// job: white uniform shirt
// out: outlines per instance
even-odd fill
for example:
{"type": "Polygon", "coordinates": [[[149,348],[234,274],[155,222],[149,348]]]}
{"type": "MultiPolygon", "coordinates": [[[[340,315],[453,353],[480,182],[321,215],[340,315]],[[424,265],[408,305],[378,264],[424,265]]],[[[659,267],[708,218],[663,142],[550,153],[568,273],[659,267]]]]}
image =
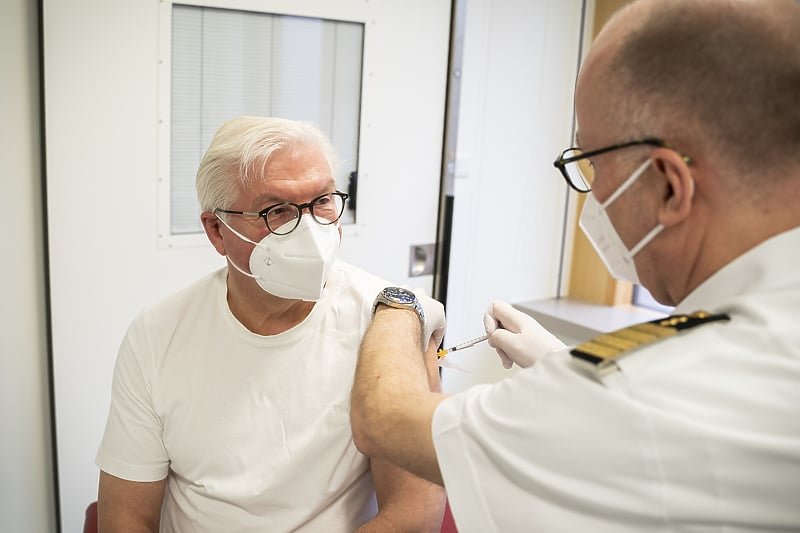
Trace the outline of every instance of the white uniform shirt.
{"type": "Polygon", "coordinates": [[[434,414],[432,434],[455,521],[461,533],[530,531],[553,532],[751,531],[800,530],[800,228],[769,239],[725,267],[690,294],[676,311],[683,314],[698,310],[730,314],[731,321],[705,324],[636,350],[618,361],[621,369],[600,380],[575,367],[566,349],[497,384],[477,387],[442,401],[434,414]]]}
{"type": "Polygon", "coordinates": [[[122,344],[116,363],[111,406],[106,430],[96,461],[101,470],[130,481],[155,481],[167,477],[161,531],[195,533],[293,531],[351,532],[376,514],[374,491],[368,460],[353,445],[349,416],[350,394],[359,344],[371,318],[371,304],[386,282],[338,261],[330,275],[322,298],[302,323],[279,335],[261,336],[248,331],[231,313],[226,302],[226,269],[222,269],[142,313],[132,324],[122,344]]]}

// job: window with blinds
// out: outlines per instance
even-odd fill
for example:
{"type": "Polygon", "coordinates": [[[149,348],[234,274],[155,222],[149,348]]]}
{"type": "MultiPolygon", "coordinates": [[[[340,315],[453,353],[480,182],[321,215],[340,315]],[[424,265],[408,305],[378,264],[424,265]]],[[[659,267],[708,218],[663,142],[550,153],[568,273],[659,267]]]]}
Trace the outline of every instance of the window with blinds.
{"type": "MultiPolygon", "coordinates": [[[[195,175],[198,164],[214,133],[223,122],[240,115],[276,116],[315,123],[329,136],[342,162],[334,172],[338,189],[346,192],[357,170],[364,26],[360,23],[173,4],[171,20],[171,65],[169,155],[169,229],[171,235],[184,235],[202,232],[195,189],[195,175]]],[[[342,222],[355,222],[355,212],[347,209],[342,222]]]]}

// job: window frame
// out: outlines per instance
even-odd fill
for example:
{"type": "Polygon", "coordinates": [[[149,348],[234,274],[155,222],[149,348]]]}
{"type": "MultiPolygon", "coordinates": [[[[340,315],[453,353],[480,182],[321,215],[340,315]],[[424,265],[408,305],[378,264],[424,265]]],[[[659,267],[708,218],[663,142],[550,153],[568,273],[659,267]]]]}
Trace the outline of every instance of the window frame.
{"type": "MultiPolygon", "coordinates": [[[[358,161],[361,150],[361,129],[367,21],[354,17],[332,16],[328,13],[308,12],[308,8],[287,4],[283,10],[279,1],[265,7],[262,2],[247,0],[229,0],[225,1],[205,0],[159,1],[158,52],[157,136],[158,140],[157,153],[157,245],[159,249],[205,247],[209,243],[201,225],[196,233],[173,233],[172,228],[172,128],[172,55],[173,7],[177,5],[202,8],[249,12],[267,15],[315,19],[333,22],[357,24],[362,27],[361,39],[360,80],[357,111],[356,138],[356,163],[354,173],[358,174],[358,161]]],[[[347,220],[354,225],[355,212],[347,220]]],[[[337,182],[337,187],[341,188],[342,184],[337,182]]],[[[355,206],[354,200],[349,210],[355,206]]]]}

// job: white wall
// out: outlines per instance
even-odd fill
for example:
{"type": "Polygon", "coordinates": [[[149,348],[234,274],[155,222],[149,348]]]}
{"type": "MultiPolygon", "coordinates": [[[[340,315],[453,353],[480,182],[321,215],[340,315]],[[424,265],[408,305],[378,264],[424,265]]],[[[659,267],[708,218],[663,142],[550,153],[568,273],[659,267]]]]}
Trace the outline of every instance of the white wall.
{"type": "MultiPolygon", "coordinates": [[[[581,0],[467,0],[454,196],[454,217],[447,302],[448,322],[446,345],[455,344],[483,334],[482,314],[494,298],[513,303],[554,297],[557,293],[559,257],[567,191],[562,178],[552,164],[558,153],[571,144],[572,93],[578,61],[581,0]]],[[[510,374],[498,362],[494,351],[484,343],[455,355],[452,362],[470,371],[444,370],[443,386],[446,391],[455,392],[475,383],[496,381],[510,374]]]]}
{"type": "Polygon", "coordinates": [[[45,315],[45,296],[40,166],[38,39],[36,2],[28,0],[3,0],[0,4],[0,155],[2,178],[3,260],[0,264],[0,532],[47,532],[55,529],[53,485],[50,445],[50,428],[45,315]]]}

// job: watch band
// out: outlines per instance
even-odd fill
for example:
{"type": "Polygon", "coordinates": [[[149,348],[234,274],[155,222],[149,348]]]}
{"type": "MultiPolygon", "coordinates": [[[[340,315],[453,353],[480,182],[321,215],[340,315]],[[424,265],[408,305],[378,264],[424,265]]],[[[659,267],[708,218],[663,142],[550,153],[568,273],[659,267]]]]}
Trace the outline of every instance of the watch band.
{"type": "Polygon", "coordinates": [[[414,293],[410,290],[399,287],[387,287],[380,291],[375,300],[372,307],[372,313],[373,317],[378,304],[383,304],[396,308],[402,308],[414,310],[417,314],[420,320],[421,324],[425,324],[425,315],[422,306],[414,293]]]}

